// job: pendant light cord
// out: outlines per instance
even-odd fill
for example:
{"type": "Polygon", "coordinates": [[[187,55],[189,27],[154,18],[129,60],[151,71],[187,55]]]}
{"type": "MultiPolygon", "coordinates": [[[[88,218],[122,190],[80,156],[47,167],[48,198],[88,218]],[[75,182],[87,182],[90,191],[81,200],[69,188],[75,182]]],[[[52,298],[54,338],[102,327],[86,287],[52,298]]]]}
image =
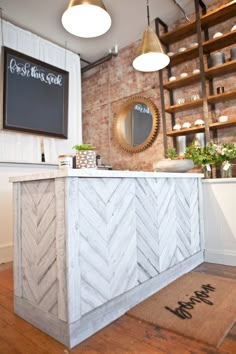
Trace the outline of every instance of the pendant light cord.
{"type": "Polygon", "coordinates": [[[149,7],[149,0],[147,0],[147,16],[148,26],[150,26],[150,20],[149,7]]]}
{"type": "Polygon", "coordinates": [[[180,9],[184,15],[187,20],[190,21],[191,21],[186,14],[186,13],[179,3],[175,0],[172,1],[180,8],[180,9]]]}

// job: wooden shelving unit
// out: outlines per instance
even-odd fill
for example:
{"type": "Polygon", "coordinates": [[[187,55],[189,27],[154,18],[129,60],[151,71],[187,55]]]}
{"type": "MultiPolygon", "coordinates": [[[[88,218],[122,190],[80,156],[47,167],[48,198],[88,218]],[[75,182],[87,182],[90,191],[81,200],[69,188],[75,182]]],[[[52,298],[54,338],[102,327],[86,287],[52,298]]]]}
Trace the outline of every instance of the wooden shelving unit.
{"type": "MultiPolygon", "coordinates": [[[[167,131],[167,136],[174,137],[178,136],[185,135],[195,134],[200,132],[204,132],[204,126],[197,126],[192,128],[177,130],[167,131]]],[[[213,130],[227,128],[236,126],[236,120],[230,120],[226,122],[222,122],[212,123],[209,125],[210,130],[213,130]]]]}
{"type": "Polygon", "coordinates": [[[178,104],[166,107],[166,112],[170,113],[174,113],[179,112],[196,108],[202,106],[203,100],[201,99],[198,100],[189,102],[187,102],[183,104],[178,104]]]}
{"type": "Polygon", "coordinates": [[[207,99],[208,103],[215,104],[215,103],[224,102],[236,98],[236,90],[232,90],[232,91],[222,93],[222,94],[213,95],[208,97],[207,99]]]}
{"type": "Polygon", "coordinates": [[[203,42],[203,49],[205,54],[209,54],[211,52],[219,50],[228,46],[232,45],[236,43],[236,30],[227,33],[221,36],[214,39],[209,40],[205,42],[203,42]]]}
{"type": "Polygon", "coordinates": [[[208,79],[218,77],[236,72],[236,60],[232,61],[210,68],[206,69],[205,70],[205,75],[208,79]]]}
{"type": "MultiPolygon", "coordinates": [[[[205,56],[215,51],[234,45],[236,42],[236,30],[225,33],[221,36],[208,40],[208,30],[209,28],[236,16],[236,0],[222,6],[208,13],[200,15],[200,7],[205,11],[203,2],[199,0],[195,0],[196,20],[191,21],[173,30],[163,34],[159,37],[164,46],[165,44],[169,52],[169,45],[188,37],[196,33],[197,37],[198,46],[187,48],[185,51],[176,53],[170,57],[170,65],[168,69],[168,77],[172,76],[171,69],[173,67],[199,57],[200,63],[200,74],[191,74],[184,78],[178,78],[174,81],[169,81],[163,84],[163,77],[160,72],[160,81],[162,108],[165,122],[165,112],[171,114],[172,124],[175,125],[175,113],[202,107],[205,125],[174,131],[167,131],[163,122],[163,130],[166,131],[166,136],[176,137],[183,135],[193,134],[206,131],[206,137],[210,137],[209,131],[214,131],[228,127],[236,126],[236,120],[232,120],[222,123],[210,123],[208,120],[210,110],[215,110],[214,105],[220,102],[225,102],[236,98],[236,90],[227,91],[221,94],[213,94],[214,90],[214,83],[213,79],[222,76],[232,74],[236,72],[236,60],[230,61],[223,64],[208,68],[204,68],[205,62],[205,56]],[[186,86],[200,83],[202,88],[202,98],[196,101],[186,102],[183,104],[174,104],[173,90],[186,86]],[[170,95],[170,105],[165,107],[164,89],[168,90],[170,95]],[[210,95],[207,97],[208,90],[206,88],[207,82],[209,82],[210,95]],[[203,32],[207,40],[202,40],[203,32]]],[[[167,140],[164,139],[164,144],[167,144],[167,140]]]]}
{"type": "Polygon", "coordinates": [[[184,78],[181,78],[174,81],[169,81],[168,83],[164,84],[164,88],[168,90],[171,90],[176,89],[181,87],[190,85],[195,83],[200,82],[200,73],[196,74],[193,74],[188,76],[184,78]]]}

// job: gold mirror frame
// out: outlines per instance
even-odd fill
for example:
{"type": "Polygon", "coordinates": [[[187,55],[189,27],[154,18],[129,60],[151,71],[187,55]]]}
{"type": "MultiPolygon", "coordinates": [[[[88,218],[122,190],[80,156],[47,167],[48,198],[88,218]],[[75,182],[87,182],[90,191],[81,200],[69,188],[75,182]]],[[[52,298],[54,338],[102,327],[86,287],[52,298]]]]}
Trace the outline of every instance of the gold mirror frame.
{"type": "Polygon", "coordinates": [[[116,140],[123,150],[132,153],[137,153],[142,151],[148,148],[152,144],[156,137],[158,133],[159,127],[159,117],[160,119],[159,111],[157,107],[152,100],[146,97],[142,96],[133,96],[127,100],[122,106],[119,112],[115,115],[113,123],[113,129],[115,136],[116,140]],[[128,144],[123,133],[123,129],[122,127],[129,111],[133,108],[134,104],[138,104],[139,103],[145,104],[150,110],[152,114],[152,127],[150,132],[148,136],[145,141],[141,144],[136,146],[132,146],[128,144]]]}

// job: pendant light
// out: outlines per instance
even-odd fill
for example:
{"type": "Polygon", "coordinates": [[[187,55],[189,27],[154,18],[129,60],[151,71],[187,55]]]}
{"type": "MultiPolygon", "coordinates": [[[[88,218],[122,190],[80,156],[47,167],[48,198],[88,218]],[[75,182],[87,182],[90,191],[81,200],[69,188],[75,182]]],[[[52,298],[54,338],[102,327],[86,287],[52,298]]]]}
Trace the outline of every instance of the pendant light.
{"type": "Polygon", "coordinates": [[[108,31],[111,25],[111,18],[106,9],[104,5],[102,0],[70,0],[69,4],[67,9],[62,16],[62,23],[65,29],[70,33],[76,36],[84,38],[90,38],[99,36],[103,34],[108,31]]]}
{"type": "Polygon", "coordinates": [[[157,71],[162,69],[168,65],[170,61],[170,59],[163,51],[160,41],[155,33],[150,26],[149,5],[148,0],[147,1],[147,14],[148,26],[143,35],[142,41],[139,47],[137,52],[137,56],[133,62],[133,66],[136,70],[144,72],[150,72],[157,71]]]}

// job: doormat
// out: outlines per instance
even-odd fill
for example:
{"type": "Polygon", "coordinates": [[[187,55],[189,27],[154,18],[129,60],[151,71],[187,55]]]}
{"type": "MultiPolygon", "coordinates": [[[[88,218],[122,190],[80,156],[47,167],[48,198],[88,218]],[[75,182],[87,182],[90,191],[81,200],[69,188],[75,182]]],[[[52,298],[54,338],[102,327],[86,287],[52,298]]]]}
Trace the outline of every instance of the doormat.
{"type": "Polygon", "coordinates": [[[221,277],[191,272],[181,277],[130,310],[127,315],[153,324],[159,327],[167,329],[179,334],[214,346],[219,347],[232,327],[236,320],[236,280],[226,279],[221,277]]]}

